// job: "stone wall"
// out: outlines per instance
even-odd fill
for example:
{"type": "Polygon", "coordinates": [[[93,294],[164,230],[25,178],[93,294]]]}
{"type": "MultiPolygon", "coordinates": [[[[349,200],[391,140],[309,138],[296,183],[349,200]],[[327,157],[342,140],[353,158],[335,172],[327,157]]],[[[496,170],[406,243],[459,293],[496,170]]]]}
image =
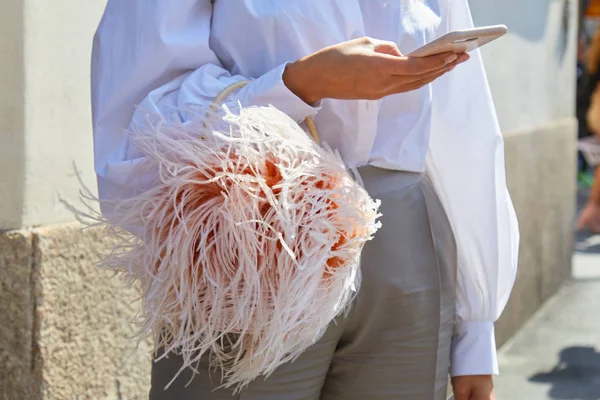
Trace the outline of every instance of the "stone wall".
{"type": "Polygon", "coordinates": [[[33,281],[34,260],[33,251],[33,235],[29,232],[24,231],[0,234],[0,400],[9,400],[39,398],[35,394],[37,382],[34,378],[34,372],[37,368],[37,352],[34,347],[34,311],[35,297],[33,281]]]}
{"type": "Polygon", "coordinates": [[[134,288],[126,288],[122,280],[107,271],[101,271],[93,264],[101,247],[108,244],[97,229],[82,231],[77,223],[30,230],[16,231],[0,234],[0,341],[0,400],[140,399],[147,398],[150,372],[150,342],[142,342],[137,349],[134,337],[137,327],[131,322],[139,308],[134,288]]]}
{"type": "Polygon", "coordinates": [[[574,217],[576,206],[576,154],[574,150],[577,132],[577,122],[572,119],[564,119],[531,130],[515,131],[505,136],[507,177],[509,189],[519,218],[521,238],[519,258],[519,269],[515,286],[508,304],[501,318],[496,325],[498,344],[502,344],[551,296],[569,279],[573,241],[574,217]]]}

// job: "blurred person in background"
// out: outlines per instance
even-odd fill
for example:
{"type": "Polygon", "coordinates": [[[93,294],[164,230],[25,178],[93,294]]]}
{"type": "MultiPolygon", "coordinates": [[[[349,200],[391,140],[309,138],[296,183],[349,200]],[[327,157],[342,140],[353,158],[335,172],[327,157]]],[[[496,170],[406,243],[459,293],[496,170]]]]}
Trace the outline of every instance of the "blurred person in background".
{"type": "MultiPolygon", "coordinates": [[[[587,70],[591,72],[595,78],[592,92],[590,96],[589,106],[585,115],[585,119],[579,123],[581,132],[581,125],[585,125],[585,129],[591,134],[600,138],[600,88],[599,79],[600,39],[599,29],[594,38],[588,54],[587,70]]],[[[590,170],[595,167],[595,172],[590,194],[587,202],[579,218],[578,225],[579,229],[584,229],[588,228],[596,233],[600,233],[600,168],[591,165],[590,170]]]]}
{"type": "MultiPolygon", "coordinates": [[[[600,29],[596,29],[589,46],[585,49],[585,40],[579,40],[578,64],[580,68],[578,72],[577,103],[577,117],[579,121],[579,138],[594,135],[600,138],[600,29]]],[[[579,218],[578,224],[579,230],[588,228],[595,232],[600,232],[600,169],[592,167],[580,156],[579,180],[587,187],[591,186],[591,191],[587,202],[579,218]]]]}
{"type": "MultiPolygon", "coordinates": [[[[598,68],[600,61],[600,30],[596,29],[590,44],[586,46],[587,39],[585,33],[581,34],[578,45],[578,66],[577,87],[576,114],[579,124],[579,128],[578,135],[579,139],[592,135],[595,132],[589,124],[595,122],[593,115],[589,113],[597,86],[600,80],[600,73],[598,68]]],[[[578,163],[578,179],[581,184],[586,187],[590,187],[593,182],[593,171],[580,152],[578,163]]]]}

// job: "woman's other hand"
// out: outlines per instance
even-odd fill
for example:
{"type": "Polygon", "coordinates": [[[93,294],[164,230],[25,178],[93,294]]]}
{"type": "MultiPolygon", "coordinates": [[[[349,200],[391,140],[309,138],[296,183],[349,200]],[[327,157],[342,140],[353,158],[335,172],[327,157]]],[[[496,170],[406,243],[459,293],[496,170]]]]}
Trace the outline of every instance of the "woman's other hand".
{"type": "Polygon", "coordinates": [[[284,73],[283,79],[287,87],[310,105],[324,98],[345,99],[364,99],[375,100],[393,94],[411,91],[423,87],[454,68],[458,64],[468,60],[469,56],[465,54],[444,53],[420,58],[403,56],[396,45],[392,42],[382,41],[370,38],[361,38],[330,46],[288,65],[284,73]]]}
{"type": "Polygon", "coordinates": [[[471,376],[457,376],[452,378],[452,384],[455,400],[495,400],[495,397],[493,387],[493,379],[491,375],[475,375],[471,376]]]}

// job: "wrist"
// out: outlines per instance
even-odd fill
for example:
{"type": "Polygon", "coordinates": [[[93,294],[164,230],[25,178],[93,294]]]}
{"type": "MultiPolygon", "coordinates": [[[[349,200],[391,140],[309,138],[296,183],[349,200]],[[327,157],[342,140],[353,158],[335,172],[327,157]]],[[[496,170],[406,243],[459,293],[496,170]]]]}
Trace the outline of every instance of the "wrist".
{"type": "Polygon", "coordinates": [[[283,81],[287,88],[306,103],[310,105],[319,101],[323,98],[317,94],[315,88],[315,78],[312,77],[305,60],[302,59],[295,62],[287,64],[283,74],[283,81]]]}

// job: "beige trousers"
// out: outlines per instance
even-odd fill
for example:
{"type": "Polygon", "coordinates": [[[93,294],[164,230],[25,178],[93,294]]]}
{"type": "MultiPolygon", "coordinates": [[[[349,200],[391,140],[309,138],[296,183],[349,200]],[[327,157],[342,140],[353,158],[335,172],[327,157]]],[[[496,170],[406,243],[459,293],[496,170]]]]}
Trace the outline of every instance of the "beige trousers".
{"type": "Polygon", "coordinates": [[[428,180],[421,174],[384,170],[372,167],[364,167],[358,170],[371,197],[382,199],[382,227],[374,239],[365,246],[362,258],[362,284],[354,304],[347,318],[338,318],[330,327],[322,339],[310,348],[294,362],[282,366],[266,380],[258,379],[238,395],[228,390],[214,389],[221,382],[219,373],[209,373],[207,364],[199,364],[199,372],[187,386],[191,373],[183,373],[166,392],[164,388],[179,369],[182,361],[174,355],[153,364],[150,400],[384,400],[445,400],[450,359],[450,345],[454,322],[456,269],[457,259],[454,237],[445,213],[428,180]]]}

